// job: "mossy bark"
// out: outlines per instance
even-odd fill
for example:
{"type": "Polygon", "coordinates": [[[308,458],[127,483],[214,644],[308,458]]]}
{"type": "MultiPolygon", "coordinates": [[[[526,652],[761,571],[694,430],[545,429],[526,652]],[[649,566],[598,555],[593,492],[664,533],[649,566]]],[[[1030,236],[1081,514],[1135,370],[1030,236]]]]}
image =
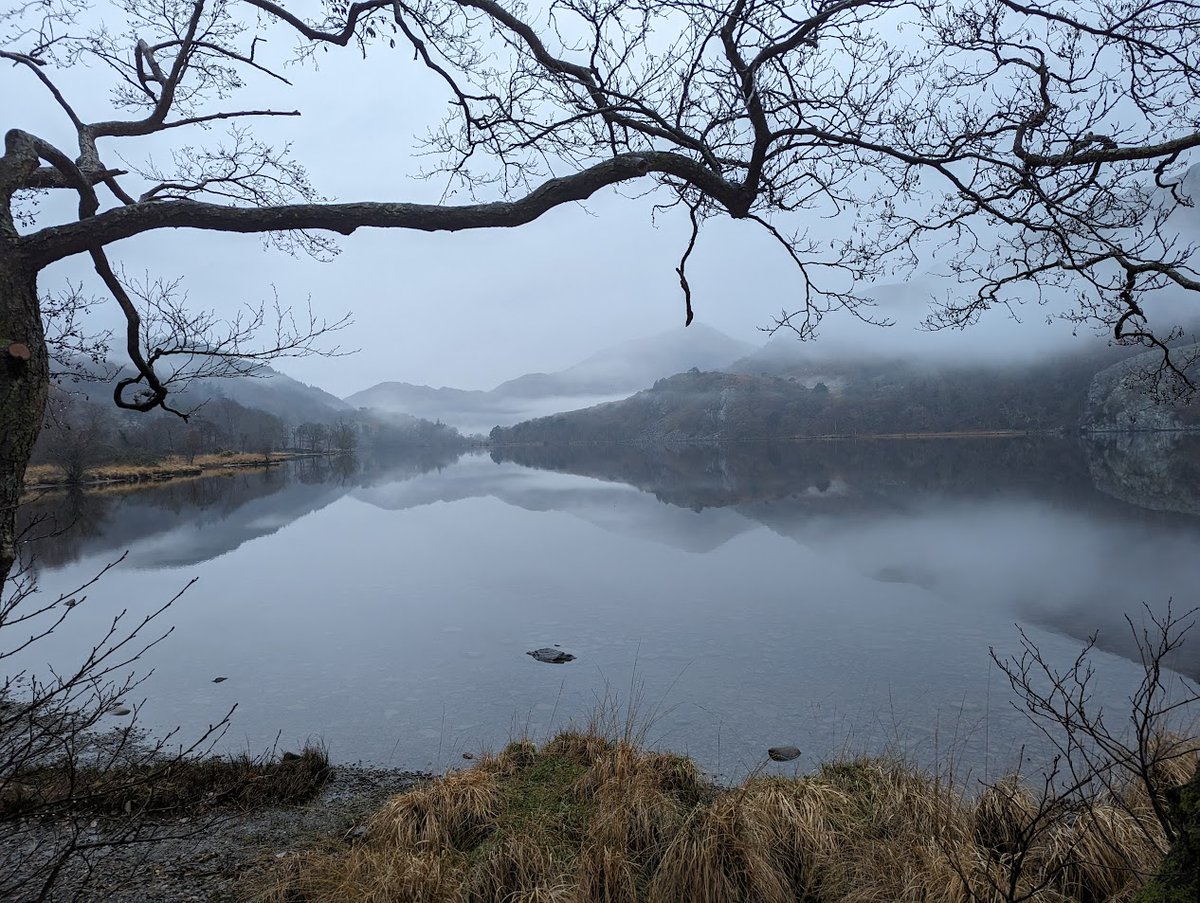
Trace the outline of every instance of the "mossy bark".
{"type": "Polygon", "coordinates": [[[1200,768],[1187,783],[1173,792],[1169,801],[1172,821],[1177,831],[1176,839],[1154,878],[1140,892],[1132,903],[1197,903],[1200,899],[1200,768]]]}
{"type": "Polygon", "coordinates": [[[37,300],[35,269],[28,266],[9,248],[4,247],[0,238],[0,591],[4,587],[16,558],[15,518],[28,460],[41,426],[49,385],[49,362],[43,326],[37,300]]]}

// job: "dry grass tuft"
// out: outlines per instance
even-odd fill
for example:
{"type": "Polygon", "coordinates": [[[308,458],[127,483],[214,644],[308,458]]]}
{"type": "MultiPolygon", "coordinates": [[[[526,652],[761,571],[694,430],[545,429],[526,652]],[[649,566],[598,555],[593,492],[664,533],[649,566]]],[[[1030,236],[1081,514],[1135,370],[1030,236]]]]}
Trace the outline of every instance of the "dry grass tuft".
{"type": "Polygon", "coordinates": [[[515,899],[544,898],[546,894],[561,893],[570,886],[567,879],[571,864],[565,855],[560,855],[555,847],[536,835],[507,833],[480,851],[470,869],[464,889],[465,900],[480,903],[515,899]]]}
{"type": "Polygon", "coordinates": [[[496,774],[482,769],[453,773],[431,783],[392,798],[374,815],[368,828],[368,834],[372,841],[382,846],[392,846],[404,849],[448,849],[458,851],[469,851],[478,845],[492,829],[503,804],[503,796],[496,774]]]}
{"type": "Polygon", "coordinates": [[[581,794],[596,794],[637,786],[652,789],[694,803],[706,795],[709,788],[694,763],[683,757],[667,753],[642,751],[624,741],[610,746],[591,760],[590,766],[577,782],[576,791],[581,794]]]}
{"type": "Polygon", "coordinates": [[[1168,806],[1167,798],[1170,791],[1186,784],[1200,765],[1200,741],[1196,738],[1187,738],[1171,733],[1161,733],[1150,739],[1146,747],[1147,769],[1150,786],[1142,779],[1127,778],[1117,790],[1120,802],[1141,821],[1157,819],[1155,804],[1164,812],[1168,806]]]}
{"type": "Polygon", "coordinates": [[[769,840],[761,827],[749,820],[743,807],[743,796],[735,792],[724,794],[708,805],[694,810],[666,851],[649,885],[648,899],[709,901],[740,900],[768,903],[791,903],[796,899],[788,876],[771,861],[769,840]]]}
{"type": "Polygon", "coordinates": [[[589,767],[603,754],[611,748],[612,743],[598,734],[585,732],[570,731],[559,734],[543,748],[543,755],[565,759],[583,767],[589,767]]]}
{"type": "Polygon", "coordinates": [[[1032,894],[1032,900],[1108,903],[1130,899],[1141,886],[1142,877],[1152,873],[1167,847],[1161,829],[1149,808],[1138,814],[1119,799],[1100,798],[1068,805],[1060,801],[1041,802],[1013,775],[985,789],[974,806],[973,835],[978,851],[991,860],[975,868],[971,884],[979,887],[1001,886],[1014,880],[1021,894],[1032,894]]]}
{"type": "Polygon", "coordinates": [[[959,797],[934,777],[893,758],[859,758],[822,766],[814,779],[840,790],[854,801],[855,809],[851,814],[860,830],[868,835],[886,838],[913,835],[928,837],[938,836],[952,820],[961,816],[959,797]]]}
{"type": "Polygon", "coordinates": [[[535,744],[527,740],[522,740],[511,743],[495,758],[494,767],[502,773],[511,774],[529,767],[538,760],[538,751],[535,744]]]}
{"type": "Polygon", "coordinates": [[[531,889],[514,893],[504,898],[505,903],[575,903],[574,891],[570,885],[566,884],[545,886],[538,886],[531,889]]]}
{"type": "Polygon", "coordinates": [[[841,840],[833,825],[845,820],[852,807],[851,799],[836,786],[809,780],[767,778],[754,780],[746,786],[742,803],[748,820],[759,827],[759,841],[765,845],[766,855],[775,867],[788,881],[798,895],[815,893],[821,882],[820,873],[826,871],[840,854],[841,840]]]}
{"type": "Polygon", "coordinates": [[[424,903],[457,903],[462,900],[461,890],[463,868],[461,859],[450,854],[435,852],[413,852],[398,856],[393,849],[356,846],[342,852],[315,852],[292,854],[275,863],[266,881],[251,894],[257,903],[343,903],[350,900],[365,903],[394,903],[398,901],[420,901],[424,903]]]}
{"type": "Polygon", "coordinates": [[[975,804],[972,816],[973,837],[977,845],[997,860],[1015,854],[1021,847],[1035,818],[1038,806],[1029,790],[1020,780],[1018,776],[1010,775],[984,789],[975,804]]]}
{"type": "Polygon", "coordinates": [[[687,816],[688,810],[671,797],[653,790],[636,789],[620,797],[608,795],[598,801],[596,812],[590,822],[586,833],[589,841],[623,851],[627,857],[642,869],[651,870],[656,866],[666,848],[678,833],[687,816]]]}
{"type": "Polygon", "coordinates": [[[607,850],[620,850],[643,871],[652,871],[692,809],[712,792],[693,762],[683,757],[664,753],[642,751],[624,740],[611,745],[596,757],[571,789],[576,800],[594,802],[596,810],[588,826],[587,841],[607,850]]]}
{"type": "Polygon", "coordinates": [[[1148,832],[1145,825],[1123,806],[1110,803],[1098,803],[1074,814],[1074,819],[1059,824],[1051,841],[1046,871],[1057,876],[1055,883],[1066,899],[1095,903],[1114,903],[1131,898],[1142,883],[1133,876],[1152,874],[1162,856],[1160,845],[1164,841],[1156,831],[1148,832]]]}
{"type": "Polygon", "coordinates": [[[635,866],[623,848],[592,842],[583,848],[577,861],[574,903],[635,903],[639,900],[638,887],[639,870],[635,866]]]}
{"type": "Polygon", "coordinates": [[[796,894],[824,900],[853,901],[959,901],[963,885],[957,856],[967,832],[967,813],[958,797],[932,777],[892,759],[857,759],[827,765],[811,778],[748,789],[748,804],[760,808],[755,820],[770,827],[774,862],[789,878],[796,894]]]}

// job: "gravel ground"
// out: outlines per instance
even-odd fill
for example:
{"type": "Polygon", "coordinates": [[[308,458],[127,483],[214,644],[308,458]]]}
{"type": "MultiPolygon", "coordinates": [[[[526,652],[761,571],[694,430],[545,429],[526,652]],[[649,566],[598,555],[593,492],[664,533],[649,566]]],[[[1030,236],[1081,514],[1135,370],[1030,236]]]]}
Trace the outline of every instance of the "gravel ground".
{"type": "MultiPolygon", "coordinates": [[[[222,814],[197,820],[179,818],[165,820],[152,826],[156,836],[151,842],[107,851],[96,867],[89,889],[78,895],[69,890],[83,872],[80,866],[60,884],[64,891],[53,899],[109,900],[121,903],[182,903],[186,901],[238,901],[244,898],[238,887],[240,877],[250,864],[353,834],[389,796],[404,791],[428,776],[423,774],[349,766],[337,766],[333,777],[316,797],[307,803],[222,814]]],[[[93,840],[103,838],[103,821],[93,822],[93,840]]]]}

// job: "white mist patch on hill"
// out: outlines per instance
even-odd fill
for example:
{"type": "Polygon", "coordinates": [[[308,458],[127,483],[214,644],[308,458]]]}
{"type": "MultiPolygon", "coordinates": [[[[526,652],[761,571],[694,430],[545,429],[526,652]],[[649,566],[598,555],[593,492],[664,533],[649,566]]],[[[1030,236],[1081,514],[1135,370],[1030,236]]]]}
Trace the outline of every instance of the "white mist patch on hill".
{"type": "Polygon", "coordinates": [[[469,433],[487,433],[494,425],[507,426],[528,419],[624,398],[663,377],[694,368],[705,371],[723,369],[753,351],[754,347],[709,327],[697,324],[687,328],[683,327],[607,348],[566,369],[552,373],[530,373],[509,380],[488,391],[458,389],[450,387],[435,388],[404,382],[383,382],[346,397],[345,403],[354,409],[362,408],[440,420],[469,433]]]}

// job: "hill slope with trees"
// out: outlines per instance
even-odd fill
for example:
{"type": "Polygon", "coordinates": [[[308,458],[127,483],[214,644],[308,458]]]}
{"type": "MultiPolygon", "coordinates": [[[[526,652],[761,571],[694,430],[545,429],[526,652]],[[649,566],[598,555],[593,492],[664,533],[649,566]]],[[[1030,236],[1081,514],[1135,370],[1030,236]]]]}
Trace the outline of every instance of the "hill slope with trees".
{"type": "Polygon", "coordinates": [[[857,362],[813,361],[772,370],[751,356],[734,366],[739,372],[703,372],[694,370],[667,378],[623,401],[532,420],[492,432],[493,442],[702,441],[982,431],[1073,431],[1084,425],[1090,388],[1097,372],[1129,356],[1128,350],[1101,346],[1057,356],[1023,367],[936,365],[895,359],[857,362]]]}

